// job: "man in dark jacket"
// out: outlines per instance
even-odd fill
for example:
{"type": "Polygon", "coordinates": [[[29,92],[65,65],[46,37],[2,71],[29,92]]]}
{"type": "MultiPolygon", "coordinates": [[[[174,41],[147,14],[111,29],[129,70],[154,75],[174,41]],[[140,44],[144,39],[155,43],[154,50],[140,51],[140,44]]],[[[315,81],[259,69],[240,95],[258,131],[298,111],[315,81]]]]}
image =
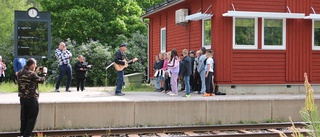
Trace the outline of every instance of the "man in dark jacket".
{"type": "Polygon", "coordinates": [[[182,52],[183,56],[181,70],[180,74],[182,75],[180,76],[183,76],[186,88],[186,94],[183,96],[189,98],[191,96],[190,93],[190,77],[192,73],[191,64],[191,59],[188,55],[188,50],[186,49],[185,48],[182,52]]]}
{"type": "Polygon", "coordinates": [[[74,69],[76,73],[77,82],[76,83],[77,87],[77,91],[79,91],[79,87],[81,86],[80,90],[82,91],[84,90],[85,80],[87,76],[87,72],[88,68],[91,68],[91,65],[87,65],[89,64],[86,62],[84,62],[84,58],[81,54],[79,57],[78,55],[78,62],[75,63],[74,68],[74,69]]]}
{"type": "Polygon", "coordinates": [[[194,74],[195,76],[194,71],[194,65],[195,57],[195,53],[192,49],[189,53],[189,56],[191,60],[191,72],[190,81],[191,91],[195,91],[195,85],[194,74]]]}
{"type": "Polygon", "coordinates": [[[41,76],[38,76],[38,72],[40,71],[35,71],[36,65],[36,60],[32,58],[31,58],[27,60],[26,64],[23,68],[23,69],[19,71],[17,75],[18,85],[18,91],[19,91],[18,95],[20,98],[21,111],[20,112],[20,118],[21,122],[20,135],[24,137],[28,137],[31,136],[32,130],[33,130],[36,123],[37,115],[38,117],[39,107],[38,100],[39,96],[38,87],[38,83],[42,83],[45,81],[45,77],[47,73],[47,68],[44,67],[41,73],[41,76]]]}
{"type": "MultiPolygon", "coordinates": [[[[124,53],[126,52],[127,48],[126,44],[121,44],[119,50],[115,53],[115,57],[114,61],[116,64],[123,65],[127,64],[126,57],[124,53]]],[[[122,93],[122,89],[124,77],[124,72],[123,70],[121,71],[117,71],[118,78],[117,80],[117,84],[115,92],[116,97],[117,96],[123,96],[126,94],[122,93]]]]}

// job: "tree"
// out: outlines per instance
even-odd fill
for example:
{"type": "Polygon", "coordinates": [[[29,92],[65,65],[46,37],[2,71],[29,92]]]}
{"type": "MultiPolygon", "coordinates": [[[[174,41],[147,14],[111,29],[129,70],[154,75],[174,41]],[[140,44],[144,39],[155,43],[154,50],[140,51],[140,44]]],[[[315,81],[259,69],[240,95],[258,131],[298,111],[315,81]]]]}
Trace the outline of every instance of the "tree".
{"type": "Polygon", "coordinates": [[[8,44],[12,44],[13,42],[14,24],[14,11],[17,10],[26,10],[32,6],[31,4],[27,4],[27,0],[0,0],[0,21],[0,45],[8,44]]]}
{"type": "Polygon", "coordinates": [[[10,78],[13,78],[13,63],[14,39],[14,11],[16,10],[20,10],[24,11],[33,6],[26,1],[28,0],[0,0],[0,21],[0,56],[4,57],[3,58],[4,63],[5,62],[7,66],[6,75],[6,81],[10,80],[10,78]]]}
{"type": "Polygon", "coordinates": [[[90,39],[94,40],[98,40],[102,43],[106,43],[114,47],[118,46],[113,44],[113,40],[117,38],[118,35],[124,35],[127,37],[131,37],[133,33],[139,30],[144,34],[146,34],[146,27],[140,19],[142,12],[136,1],[128,0],[61,0],[57,0],[53,1],[49,0],[37,0],[41,5],[44,11],[51,12],[52,16],[52,33],[53,37],[58,37],[62,39],[69,39],[74,40],[78,43],[88,42],[90,39]]]}
{"type": "Polygon", "coordinates": [[[152,7],[153,6],[157,4],[159,4],[165,1],[166,0],[136,0],[139,5],[143,10],[147,10],[147,9],[152,7]]]}

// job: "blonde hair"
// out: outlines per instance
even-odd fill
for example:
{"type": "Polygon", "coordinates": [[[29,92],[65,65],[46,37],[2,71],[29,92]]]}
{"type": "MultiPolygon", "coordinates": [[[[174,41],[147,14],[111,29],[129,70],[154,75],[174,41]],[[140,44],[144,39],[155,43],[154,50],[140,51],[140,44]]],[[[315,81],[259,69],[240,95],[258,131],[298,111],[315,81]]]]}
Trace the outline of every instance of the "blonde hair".
{"type": "Polygon", "coordinates": [[[182,54],[184,55],[188,55],[188,49],[183,49],[182,54]]]}

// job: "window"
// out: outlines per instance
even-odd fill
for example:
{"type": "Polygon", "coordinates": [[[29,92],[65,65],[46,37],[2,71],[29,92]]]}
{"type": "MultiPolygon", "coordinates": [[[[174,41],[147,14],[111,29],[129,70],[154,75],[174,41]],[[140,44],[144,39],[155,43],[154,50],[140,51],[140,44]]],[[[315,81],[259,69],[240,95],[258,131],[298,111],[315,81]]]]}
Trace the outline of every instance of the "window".
{"type": "Polygon", "coordinates": [[[262,19],[262,49],[286,49],[285,42],[286,41],[286,37],[285,19],[262,19]]]}
{"type": "Polygon", "coordinates": [[[313,20],[313,33],[312,31],[313,35],[312,33],[313,36],[312,41],[313,45],[312,49],[315,50],[320,50],[320,21],[318,20],[313,20]]]}
{"type": "Polygon", "coordinates": [[[211,31],[212,33],[211,21],[211,17],[210,19],[206,19],[202,21],[203,25],[202,23],[202,43],[203,47],[207,47],[205,48],[209,49],[211,48],[211,42],[212,38],[211,31]]]}
{"type": "Polygon", "coordinates": [[[166,51],[166,28],[161,28],[161,32],[160,36],[161,34],[160,43],[160,47],[161,53],[167,52],[166,51]]]}
{"type": "Polygon", "coordinates": [[[233,21],[233,34],[234,32],[233,39],[233,48],[236,49],[257,49],[257,32],[258,34],[257,23],[258,23],[257,18],[234,18],[233,21]]]}

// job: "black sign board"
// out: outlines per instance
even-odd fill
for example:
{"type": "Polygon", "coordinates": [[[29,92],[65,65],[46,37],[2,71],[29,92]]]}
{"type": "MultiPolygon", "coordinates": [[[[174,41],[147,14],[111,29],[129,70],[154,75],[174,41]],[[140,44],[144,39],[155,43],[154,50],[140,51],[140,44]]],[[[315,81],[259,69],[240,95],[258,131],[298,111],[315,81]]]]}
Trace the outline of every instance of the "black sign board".
{"type": "Polygon", "coordinates": [[[15,49],[15,57],[19,57],[28,58],[32,57],[35,58],[48,58],[50,57],[51,47],[51,17],[50,13],[46,12],[39,12],[38,14],[37,10],[31,11],[27,10],[29,11],[15,11],[15,31],[14,35],[15,49]]]}

